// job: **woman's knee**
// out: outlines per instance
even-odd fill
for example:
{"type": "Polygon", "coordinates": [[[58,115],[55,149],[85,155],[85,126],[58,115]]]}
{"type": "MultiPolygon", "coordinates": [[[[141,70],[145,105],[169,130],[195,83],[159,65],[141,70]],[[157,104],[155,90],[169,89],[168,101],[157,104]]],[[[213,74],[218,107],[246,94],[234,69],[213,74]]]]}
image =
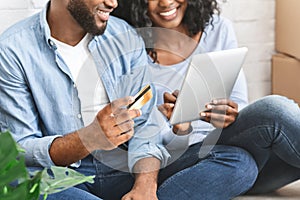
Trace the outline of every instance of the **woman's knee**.
{"type": "Polygon", "coordinates": [[[274,115],[275,113],[279,114],[290,113],[292,112],[293,114],[296,110],[298,113],[299,107],[293,100],[289,99],[286,97],[278,95],[270,95],[265,97],[264,97],[254,102],[253,104],[259,112],[260,111],[264,111],[264,113],[266,113],[274,115]]]}
{"type": "Polygon", "coordinates": [[[221,159],[225,161],[229,162],[233,164],[236,163],[238,168],[243,169],[248,169],[248,170],[252,169],[254,172],[257,171],[257,167],[255,161],[249,152],[239,147],[226,145],[217,145],[212,149],[211,153],[214,157],[216,159],[221,159]],[[252,168],[247,168],[250,167],[252,168]]]}
{"type": "Polygon", "coordinates": [[[223,145],[217,145],[212,151],[212,153],[218,161],[219,162],[221,162],[225,165],[229,166],[230,170],[231,168],[231,173],[230,177],[232,182],[234,182],[239,183],[243,188],[244,186],[244,191],[246,191],[250,188],[251,188],[255,181],[258,175],[258,170],[257,165],[250,153],[243,149],[238,147],[223,145]]]}

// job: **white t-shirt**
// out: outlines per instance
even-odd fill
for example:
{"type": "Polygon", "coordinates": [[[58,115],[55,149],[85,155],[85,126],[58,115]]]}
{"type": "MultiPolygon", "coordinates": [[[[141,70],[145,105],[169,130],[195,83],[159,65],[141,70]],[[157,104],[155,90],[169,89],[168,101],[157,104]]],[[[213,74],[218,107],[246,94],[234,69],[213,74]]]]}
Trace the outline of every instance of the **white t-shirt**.
{"type": "Polygon", "coordinates": [[[71,73],[73,80],[76,84],[79,98],[81,103],[81,112],[83,120],[85,125],[87,125],[93,121],[95,116],[109,101],[107,94],[102,81],[97,71],[96,66],[93,59],[91,54],[88,49],[88,45],[91,37],[88,33],[76,46],[72,46],[59,41],[53,38],[51,39],[56,43],[58,53],[61,55],[64,61],[68,67],[71,73]]]}

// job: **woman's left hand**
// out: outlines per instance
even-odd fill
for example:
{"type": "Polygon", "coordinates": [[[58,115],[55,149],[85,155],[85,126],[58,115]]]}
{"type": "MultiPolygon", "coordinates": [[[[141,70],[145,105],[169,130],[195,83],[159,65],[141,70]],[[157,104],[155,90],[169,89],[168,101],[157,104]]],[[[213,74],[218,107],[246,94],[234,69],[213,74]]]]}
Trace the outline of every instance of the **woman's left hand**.
{"type": "MultiPolygon", "coordinates": [[[[179,92],[179,90],[176,90],[171,94],[167,92],[164,93],[164,104],[158,106],[159,111],[164,115],[166,116],[169,121],[172,114],[179,92]]],[[[192,131],[191,122],[185,122],[187,123],[182,123],[174,125],[173,126],[173,132],[177,135],[186,135],[190,133],[192,131]]]]}
{"type": "Polygon", "coordinates": [[[232,124],[236,119],[238,115],[238,104],[229,99],[215,99],[210,103],[206,105],[207,110],[203,112],[200,113],[200,118],[205,121],[210,123],[217,128],[225,128],[232,124]]]}

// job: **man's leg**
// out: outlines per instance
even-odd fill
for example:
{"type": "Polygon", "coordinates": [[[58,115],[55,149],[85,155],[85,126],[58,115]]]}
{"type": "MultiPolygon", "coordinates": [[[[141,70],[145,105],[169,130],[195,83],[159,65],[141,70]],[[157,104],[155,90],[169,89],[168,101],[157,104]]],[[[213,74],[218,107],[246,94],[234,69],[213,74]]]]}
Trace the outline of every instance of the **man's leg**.
{"type": "MultiPolygon", "coordinates": [[[[219,145],[214,147],[205,158],[199,158],[199,152],[201,145],[197,144],[192,146],[176,161],[164,169],[162,169],[159,175],[160,182],[162,182],[158,190],[158,198],[161,200],[180,200],[187,199],[191,200],[208,199],[221,200],[230,199],[243,193],[249,189],[253,184],[257,175],[257,168],[254,160],[247,152],[237,147],[223,146],[219,145]]],[[[206,147],[210,149],[212,147],[206,147]]]]}
{"type": "MultiPolygon", "coordinates": [[[[71,187],[73,188],[70,188],[61,192],[53,194],[51,194],[47,196],[47,200],[101,200],[100,198],[84,190],[75,187],[71,187]]],[[[42,200],[43,200],[44,196],[41,195],[39,199],[42,200]]]]}
{"type": "Polygon", "coordinates": [[[94,184],[86,183],[82,184],[76,187],[88,191],[97,196],[103,199],[112,200],[120,200],[122,197],[124,195],[130,191],[134,183],[134,177],[130,173],[117,170],[107,166],[101,162],[91,155],[82,160],[81,166],[77,171],[83,174],[88,175],[96,175],[94,184]]]}

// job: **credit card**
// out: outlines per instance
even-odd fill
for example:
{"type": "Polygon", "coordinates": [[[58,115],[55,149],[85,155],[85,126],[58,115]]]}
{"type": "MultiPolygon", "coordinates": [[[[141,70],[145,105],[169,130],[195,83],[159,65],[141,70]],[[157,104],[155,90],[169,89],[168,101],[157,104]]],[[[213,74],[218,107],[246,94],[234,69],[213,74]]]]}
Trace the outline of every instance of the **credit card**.
{"type": "Polygon", "coordinates": [[[134,109],[139,109],[141,108],[153,97],[152,90],[149,84],[148,84],[137,93],[134,97],[135,101],[127,106],[127,109],[131,110],[134,109]]]}

